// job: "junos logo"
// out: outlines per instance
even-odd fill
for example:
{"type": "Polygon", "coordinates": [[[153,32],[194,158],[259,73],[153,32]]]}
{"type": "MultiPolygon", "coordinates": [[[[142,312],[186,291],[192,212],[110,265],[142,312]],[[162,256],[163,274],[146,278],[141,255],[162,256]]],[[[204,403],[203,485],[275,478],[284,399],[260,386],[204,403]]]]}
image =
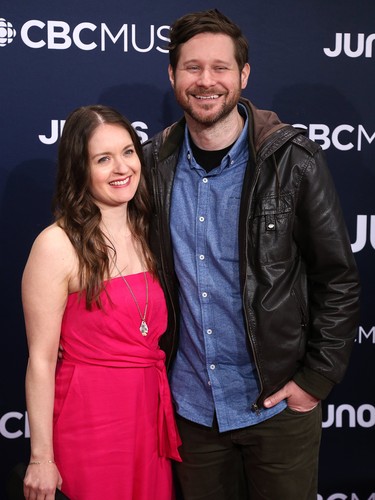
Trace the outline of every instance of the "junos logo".
{"type": "Polygon", "coordinates": [[[355,148],[358,151],[362,151],[364,139],[370,145],[375,138],[375,132],[370,136],[363,125],[358,125],[356,128],[348,124],[340,124],[331,130],[330,127],[324,124],[310,124],[307,126],[303,124],[294,124],[295,127],[307,129],[309,138],[321,145],[322,149],[326,150],[332,146],[341,151],[348,151],[355,148]]]}
{"type": "MultiPolygon", "coordinates": [[[[38,135],[39,140],[44,144],[49,145],[55,144],[58,140],[61,135],[65,122],[65,120],[51,120],[51,125],[50,130],[47,135],[43,134],[38,135]]],[[[132,125],[140,139],[142,143],[148,139],[148,135],[146,132],[148,128],[147,124],[141,121],[134,121],[132,125]]]]}
{"type": "Polygon", "coordinates": [[[335,44],[333,49],[329,48],[323,48],[325,55],[329,57],[337,57],[343,53],[348,57],[353,58],[361,57],[363,54],[365,58],[371,58],[373,55],[373,45],[375,38],[375,34],[371,34],[366,37],[364,33],[357,34],[357,40],[352,40],[352,33],[336,33],[335,40],[335,44]]]}
{"type": "MultiPolygon", "coordinates": [[[[164,53],[169,51],[164,47],[168,41],[169,25],[160,26],[150,25],[146,36],[147,27],[140,27],[135,24],[123,24],[116,32],[106,24],[101,22],[98,26],[89,22],[83,22],[71,27],[66,21],[52,20],[45,21],[37,20],[29,20],[24,23],[20,30],[20,35],[24,44],[30,48],[35,49],[66,50],[73,46],[84,51],[99,49],[106,52],[108,44],[122,43],[122,48],[125,53],[132,49],[137,52],[144,53],[154,50],[164,53]]],[[[8,44],[14,39],[16,32],[11,23],[4,19],[0,19],[0,47],[8,44]]]]}
{"type": "Polygon", "coordinates": [[[368,216],[366,215],[357,215],[357,223],[356,238],[355,242],[351,245],[353,253],[361,251],[365,246],[367,242],[368,227],[369,225],[369,235],[370,243],[373,249],[375,249],[375,215],[368,216]]]}
{"type": "Polygon", "coordinates": [[[343,404],[336,407],[332,404],[327,405],[327,419],[322,421],[322,427],[327,428],[333,426],[337,428],[347,427],[352,428],[359,427],[368,428],[375,427],[375,407],[370,404],[364,404],[358,407],[357,409],[352,406],[347,404],[343,404]]]}
{"type": "Polygon", "coordinates": [[[4,19],[5,18],[0,18],[0,47],[3,47],[11,43],[16,35],[16,30],[14,29],[12,24],[4,19]]]}

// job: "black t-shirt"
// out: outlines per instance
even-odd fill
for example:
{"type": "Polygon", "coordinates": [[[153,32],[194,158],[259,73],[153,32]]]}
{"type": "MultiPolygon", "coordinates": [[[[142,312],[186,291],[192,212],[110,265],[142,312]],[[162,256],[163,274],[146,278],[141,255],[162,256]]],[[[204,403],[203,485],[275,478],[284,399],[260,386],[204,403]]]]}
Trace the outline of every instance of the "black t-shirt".
{"type": "Polygon", "coordinates": [[[222,160],[227,153],[232,148],[233,144],[223,149],[213,151],[203,150],[196,146],[189,135],[189,139],[193,155],[196,161],[207,173],[211,171],[215,168],[219,166],[222,160]]]}

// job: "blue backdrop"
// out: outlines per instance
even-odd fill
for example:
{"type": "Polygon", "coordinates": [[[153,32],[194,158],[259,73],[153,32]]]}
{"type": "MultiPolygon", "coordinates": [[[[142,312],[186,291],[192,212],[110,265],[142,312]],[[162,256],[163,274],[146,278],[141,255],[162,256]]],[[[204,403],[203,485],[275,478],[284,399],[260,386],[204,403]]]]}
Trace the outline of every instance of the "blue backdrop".
{"type": "Polygon", "coordinates": [[[1,323],[0,331],[0,498],[5,498],[4,483],[9,471],[17,462],[28,459],[29,439],[24,397],[24,380],[27,352],[20,296],[20,279],[33,238],[51,221],[50,205],[54,184],[57,143],[64,120],[73,108],[86,104],[100,103],[115,106],[129,118],[143,140],[178,118],[180,113],[170,89],[167,74],[168,57],[165,50],[168,28],[174,19],[190,11],[216,7],[239,24],[250,42],[250,62],[252,70],[248,87],[243,93],[259,107],[275,110],[283,121],[306,126],[310,136],[325,149],[342,203],[362,281],[362,315],[351,363],[343,383],[335,389],[323,406],[324,417],[318,500],[375,500],[375,375],[371,365],[375,352],[374,306],[375,302],[374,263],[375,250],[374,163],[375,129],[374,79],[375,73],[375,2],[371,0],[312,0],[308,2],[293,0],[240,0],[208,2],[201,0],[184,2],[141,0],[135,2],[87,0],[58,2],[17,0],[2,0],[0,6],[0,152],[1,323]]]}

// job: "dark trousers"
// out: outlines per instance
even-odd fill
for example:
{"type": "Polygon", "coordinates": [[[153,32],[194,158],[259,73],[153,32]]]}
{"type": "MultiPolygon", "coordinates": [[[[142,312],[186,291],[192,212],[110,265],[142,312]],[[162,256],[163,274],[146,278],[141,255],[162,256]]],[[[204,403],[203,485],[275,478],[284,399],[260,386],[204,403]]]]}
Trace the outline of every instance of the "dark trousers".
{"type": "Polygon", "coordinates": [[[314,409],[305,413],[298,413],[288,408],[270,419],[257,425],[229,432],[219,433],[216,421],[211,429],[177,416],[177,422],[183,445],[179,449],[183,462],[174,464],[178,482],[177,489],[181,487],[182,499],[190,500],[317,500],[317,491],[318,459],[321,434],[321,408],[320,404],[314,409]]]}

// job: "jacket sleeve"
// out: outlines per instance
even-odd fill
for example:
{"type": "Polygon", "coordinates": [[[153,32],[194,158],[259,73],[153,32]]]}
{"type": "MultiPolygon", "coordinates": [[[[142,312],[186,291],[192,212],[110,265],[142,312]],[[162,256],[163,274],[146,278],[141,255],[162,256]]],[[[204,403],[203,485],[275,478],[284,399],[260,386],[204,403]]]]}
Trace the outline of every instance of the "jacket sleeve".
{"type": "Polygon", "coordinates": [[[305,390],[320,399],[324,399],[334,385],[343,378],[357,332],[359,316],[359,280],[357,270],[339,200],[321,148],[317,148],[314,154],[310,156],[301,175],[294,228],[294,237],[306,267],[307,285],[307,303],[309,311],[309,326],[305,358],[300,370],[294,376],[295,382],[305,390]]]}

